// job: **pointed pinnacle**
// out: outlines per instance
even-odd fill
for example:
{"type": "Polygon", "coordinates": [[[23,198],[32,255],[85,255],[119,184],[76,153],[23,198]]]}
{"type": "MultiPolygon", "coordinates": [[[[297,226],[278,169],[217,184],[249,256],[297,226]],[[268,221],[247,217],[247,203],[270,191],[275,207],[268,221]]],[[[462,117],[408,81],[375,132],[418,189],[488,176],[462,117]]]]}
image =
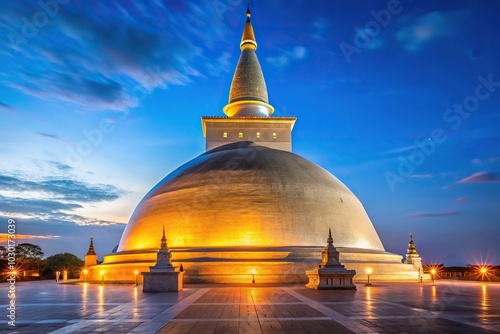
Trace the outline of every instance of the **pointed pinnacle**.
{"type": "Polygon", "coordinates": [[[251,13],[250,8],[249,2],[248,2],[246,14],[247,18],[247,22],[250,22],[251,13]]]}

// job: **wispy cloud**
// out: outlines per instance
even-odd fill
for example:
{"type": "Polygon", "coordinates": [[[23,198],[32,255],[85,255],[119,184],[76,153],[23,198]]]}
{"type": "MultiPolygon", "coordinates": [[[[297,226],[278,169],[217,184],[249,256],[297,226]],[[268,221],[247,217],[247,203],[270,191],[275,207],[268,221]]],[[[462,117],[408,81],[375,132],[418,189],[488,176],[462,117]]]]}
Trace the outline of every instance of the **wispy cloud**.
{"type": "Polygon", "coordinates": [[[59,223],[81,225],[102,225],[106,226],[116,224],[121,224],[121,222],[109,221],[91,217],[87,217],[71,213],[71,212],[84,206],[76,203],[70,203],[52,199],[32,199],[16,197],[9,197],[0,195],[0,216],[8,218],[21,219],[31,219],[43,223],[50,223],[52,224],[59,223]]]}
{"type": "MultiPolygon", "coordinates": [[[[221,23],[222,16],[231,9],[230,5],[223,11],[210,0],[182,4],[160,1],[148,1],[126,4],[120,1],[107,1],[98,6],[82,6],[76,2],[58,6],[57,13],[49,18],[47,24],[39,28],[30,36],[23,32],[23,18],[30,18],[41,10],[39,2],[5,2],[0,13],[0,47],[20,64],[0,79],[0,83],[32,96],[42,99],[55,99],[82,106],[87,109],[125,110],[137,106],[145,95],[157,88],[165,88],[171,85],[184,85],[206,72],[216,75],[213,68],[200,61],[195,69],[195,60],[207,56],[201,50],[213,48],[213,44],[229,32],[228,27],[221,23]]],[[[228,55],[221,52],[219,62],[223,69],[227,67],[228,55]]]]}
{"type": "Polygon", "coordinates": [[[220,76],[218,75],[229,73],[234,65],[231,61],[232,56],[231,53],[227,52],[223,52],[219,57],[214,60],[216,61],[211,61],[207,62],[207,68],[209,73],[214,76],[220,76]]]}
{"type": "Polygon", "coordinates": [[[9,105],[7,105],[7,104],[0,101],[0,110],[8,111],[10,111],[8,112],[13,111],[13,108],[9,105]]]}
{"type": "Polygon", "coordinates": [[[28,180],[6,175],[0,175],[0,189],[14,191],[19,194],[23,192],[42,192],[51,196],[51,198],[61,199],[67,201],[83,202],[87,203],[116,200],[126,191],[116,188],[115,186],[102,184],[90,184],[76,180],[70,179],[48,179],[36,181],[28,180]]]}
{"type": "Polygon", "coordinates": [[[355,32],[355,39],[359,39],[361,40],[368,41],[366,45],[363,49],[366,50],[375,50],[381,48],[385,45],[385,43],[383,39],[379,37],[372,37],[374,32],[369,29],[363,28],[357,28],[355,32]]]}
{"type": "Polygon", "coordinates": [[[325,40],[327,36],[328,30],[330,26],[330,24],[328,20],[322,17],[318,17],[313,23],[313,32],[311,36],[312,38],[320,40],[325,40]]]}
{"type": "MultiPolygon", "coordinates": [[[[31,219],[39,222],[84,225],[106,225],[121,224],[120,222],[104,220],[92,217],[87,217],[73,213],[77,210],[85,208],[89,203],[110,202],[120,198],[126,191],[109,184],[92,184],[69,178],[52,178],[30,179],[25,176],[0,174],[0,216],[19,219],[31,219]]],[[[72,168],[68,166],[54,161],[39,160],[45,164],[49,164],[57,170],[63,171],[65,175],[72,168]]]]}
{"type": "Polygon", "coordinates": [[[500,177],[498,177],[495,173],[482,171],[474,174],[468,177],[462,179],[457,183],[491,183],[500,182],[500,177]]]}
{"type": "Polygon", "coordinates": [[[442,211],[444,212],[428,213],[423,213],[410,215],[410,217],[415,218],[419,218],[438,217],[451,216],[459,214],[459,212],[457,211],[442,211]]]}
{"type": "Polygon", "coordinates": [[[52,140],[64,143],[67,143],[67,141],[63,139],[56,135],[42,132],[35,132],[34,135],[41,138],[45,139],[52,140]]]}
{"type": "Polygon", "coordinates": [[[294,61],[302,60],[307,57],[308,51],[304,46],[296,46],[289,50],[282,50],[279,54],[266,58],[265,61],[273,66],[278,69],[282,69],[290,65],[294,61]]]}
{"type": "Polygon", "coordinates": [[[0,212],[11,214],[21,214],[24,216],[29,216],[46,217],[47,215],[59,213],[62,211],[71,211],[78,208],[82,208],[82,205],[74,203],[67,203],[55,200],[39,199],[30,199],[18,197],[8,197],[0,195],[0,212]]]}
{"type": "Polygon", "coordinates": [[[65,164],[55,161],[47,161],[47,163],[48,163],[54,167],[58,170],[64,172],[68,172],[72,170],[74,168],[70,166],[66,164],[65,164]]]}
{"type": "Polygon", "coordinates": [[[464,196],[460,197],[459,197],[453,200],[453,202],[457,204],[464,203],[466,201],[466,197],[464,196]]]}
{"type": "Polygon", "coordinates": [[[461,19],[461,15],[457,13],[448,13],[440,11],[434,11],[415,18],[410,19],[406,17],[401,20],[410,20],[397,32],[396,37],[407,51],[418,51],[428,42],[436,38],[447,36],[454,34],[461,19]]]}
{"type": "Polygon", "coordinates": [[[391,155],[401,153],[405,153],[413,150],[417,148],[417,146],[415,145],[409,145],[411,146],[406,146],[393,149],[382,153],[382,155],[391,155]]]}
{"type": "Polygon", "coordinates": [[[432,178],[432,174],[413,174],[409,177],[411,178],[418,179],[428,179],[432,178]]]}
{"type": "Polygon", "coordinates": [[[500,161],[500,157],[491,157],[489,158],[482,159],[476,158],[471,160],[471,163],[478,166],[488,164],[493,164],[499,161],[500,161]]]}

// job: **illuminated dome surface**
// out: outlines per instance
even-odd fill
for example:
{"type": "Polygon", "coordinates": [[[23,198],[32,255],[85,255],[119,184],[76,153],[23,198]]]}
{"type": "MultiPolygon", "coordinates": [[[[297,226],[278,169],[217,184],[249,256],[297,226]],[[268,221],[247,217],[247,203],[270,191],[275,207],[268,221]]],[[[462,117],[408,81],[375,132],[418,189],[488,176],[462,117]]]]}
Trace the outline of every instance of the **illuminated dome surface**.
{"type": "Polygon", "coordinates": [[[160,182],[144,197],[135,210],[123,234],[117,252],[139,251],[158,248],[158,235],[164,224],[170,248],[195,247],[230,247],[249,246],[272,247],[309,246],[323,246],[326,232],[331,227],[336,247],[358,248],[384,252],[383,246],[372,224],[361,203],[347,187],[329,172],[313,163],[293,153],[256,145],[251,142],[238,142],[216,148],[197,157],[175,170],[160,182]]]}

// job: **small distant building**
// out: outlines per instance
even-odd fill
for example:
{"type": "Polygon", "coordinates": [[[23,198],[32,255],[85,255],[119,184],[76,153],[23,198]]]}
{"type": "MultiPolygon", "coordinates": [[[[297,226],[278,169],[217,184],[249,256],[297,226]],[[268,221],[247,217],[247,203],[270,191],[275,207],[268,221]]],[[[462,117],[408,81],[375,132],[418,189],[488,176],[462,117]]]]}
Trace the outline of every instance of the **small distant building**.
{"type": "Polygon", "coordinates": [[[306,271],[309,281],[306,287],[317,290],[330,289],[356,289],[356,287],[353,283],[353,278],[356,273],[356,270],[347,270],[340,262],[339,257],[339,253],[334,246],[330,228],[326,246],[322,253],[322,261],[319,266],[319,269],[310,270],[306,271]]]}
{"type": "Polygon", "coordinates": [[[406,264],[412,264],[415,268],[416,269],[420,271],[422,268],[422,260],[417,251],[414,243],[412,234],[410,232],[410,240],[408,246],[406,257],[405,261],[403,262],[406,264]]]}
{"type": "Polygon", "coordinates": [[[447,279],[460,279],[467,276],[471,275],[472,271],[470,267],[464,267],[454,266],[452,267],[443,267],[440,273],[440,278],[447,279]]]}
{"type": "Polygon", "coordinates": [[[93,242],[93,238],[91,236],[90,241],[90,243],[88,251],[86,255],[85,256],[85,262],[84,267],[86,268],[97,265],[97,260],[98,256],[95,251],[93,242]]]}

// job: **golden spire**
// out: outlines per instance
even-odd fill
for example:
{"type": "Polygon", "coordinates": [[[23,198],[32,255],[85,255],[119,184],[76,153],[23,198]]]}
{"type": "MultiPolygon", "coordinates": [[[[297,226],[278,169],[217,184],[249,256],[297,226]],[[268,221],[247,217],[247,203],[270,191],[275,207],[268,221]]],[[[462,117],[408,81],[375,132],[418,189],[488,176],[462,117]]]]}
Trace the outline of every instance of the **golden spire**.
{"type": "Polygon", "coordinates": [[[168,248],[167,243],[166,234],[165,236],[164,224],[163,226],[163,234],[161,240],[161,244],[160,248],[162,249],[166,249],[168,248]]]}
{"type": "Polygon", "coordinates": [[[414,243],[412,234],[410,232],[410,240],[408,246],[408,254],[415,255],[419,256],[418,255],[418,254],[414,243]]]}
{"type": "Polygon", "coordinates": [[[241,51],[245,50],[246,49],[251,49],[255,51],[257,48],[257,43],[255,37],[254,30],[253,32],[253,27],[250,20],[251,14],[249,5],[248,4],[246,15],[247,19],[243,32],[241,40],[240,47],[241,51]]]}
{"type": "Polygon", "coordinates": [[[329,228],[329,232],[327,241],[327,245],[323,251],[322,254],[322,261],[320,264],[320,268],[330,268],[337,267],[341,266],[339,258],[340,254],[339,253],[333,244],[333,240],[331,232],[331,228],[329,228]]]}
{"type": "Polygon", "coordinates": [[[91,235],[90,242],[90,243],[88,251],[86,255],[96,255],[95,248],[94,250],[93,239],[91,235]]]}
{"type": "Polygon", "coordinates": [[[329,236],[327,240],[328,245],[333,245],[333,240],[331,232],[331,228],[329,228],[329,236]]]}
{"type": "Polygon", "coordinates": [[[233,78],[230,90],[229,99],[229,103],[223,108],[223,112],[229,117],[252,116],[268,117],[274,112],[274,108],[268,103],[268,96],[267,89],[263,74],[256,54],[257,44],[252,24],[250,20],[251,14],[249,6],[246,13],[247,19],[244,28],[240,45],[241,53],[233,78]]]}

